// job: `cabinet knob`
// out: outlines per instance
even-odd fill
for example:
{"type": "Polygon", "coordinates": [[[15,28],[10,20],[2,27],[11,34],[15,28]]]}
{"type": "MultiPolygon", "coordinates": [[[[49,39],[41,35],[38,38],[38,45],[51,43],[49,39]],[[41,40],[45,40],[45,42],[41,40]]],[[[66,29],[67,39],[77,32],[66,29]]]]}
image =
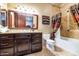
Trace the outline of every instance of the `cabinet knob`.
{"type": "Polygon", "coordinates": [[[16,43],[16,40],[15,41],[16,43]]]}

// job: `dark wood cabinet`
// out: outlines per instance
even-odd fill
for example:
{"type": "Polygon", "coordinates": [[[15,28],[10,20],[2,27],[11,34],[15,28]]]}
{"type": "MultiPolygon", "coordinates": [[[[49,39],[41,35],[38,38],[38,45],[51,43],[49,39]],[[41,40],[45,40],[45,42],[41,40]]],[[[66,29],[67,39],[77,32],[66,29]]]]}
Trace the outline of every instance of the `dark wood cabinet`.
{"type": "Polygon", "coordinates": [[[39,51],[43,50],[42,49],[42,33],[15,33],[17,34],[13,33],[15,34],[0,34],[0,54],[1,56],[5,56],[18,55],[24,55],[32,53],[39,51]]]}
{"type": "Polygon", "coordinates": [[[0,49],[0,56],[13,56],[14,54],[14,48],[13,47],[9,47],[11,48],[0,49]]]}
{"type": "Polygon", "coordinates": [[[14,55],[14,42],[13,35],[11,34],[6,35],[8,34],[3,34],[1,35],[0,36],[0,55],[5,56],[14,55]]]}
{"type": "Polygon", "coordinates": [[[30,46],[30,41],[26,39],[19,39],[17,40],[16,40],[15,53],[17,55],[22,55],[26,54],[31,53],[31,46],[30,48],[31,44],[30,46]]]}
{"type": "Polygon", "coordinates": [[[31,39],[32,43],[31,41],[32,47],[32,52],[36,52],[42,49],[42,39],[41,41],[42,37],[42,33],[32,33],[32,41],[31,39]],[[41,44],[40,45],[40,43],[41,43],[41,44]]]}
{"type": "Polygon", "coordinates": [[[38,43],[34,44],[32,44],[32,48],[31,51],[32,53],[36,52],[41,51],[42,47],[42,44],[38,43]]]}
{"type": "Polygon", "coordinates": [[[31,34],[27,33],[28,34],[15,34],[15,43],[16,41],[15,46],[16,44],[15,49],[15,54],[18,55],[22,55],[26,54],[31,53],[31,34]]]}
{"type": "Polygon", "coordinates": [[[32,41],[31,39],[32,43],[32,44],[37,43],[41,43],[42,42],[41,38],[42,40],[42,33],[32,33],[32,41]]]}

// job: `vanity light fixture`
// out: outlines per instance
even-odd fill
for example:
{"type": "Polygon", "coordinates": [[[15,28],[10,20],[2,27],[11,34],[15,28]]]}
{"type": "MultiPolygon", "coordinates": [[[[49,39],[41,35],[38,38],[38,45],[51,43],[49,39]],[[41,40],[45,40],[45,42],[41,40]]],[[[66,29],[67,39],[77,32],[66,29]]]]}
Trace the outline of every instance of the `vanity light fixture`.
{"type": "Polygon", "coordinates": [[[15,9],[11,9],[14,10],[15,10],[15,11],[24,13],[31,14],[38,14],[38,11],[34,8],[29,7],[27,6],[23,6],[17,5],[15,9]]]}

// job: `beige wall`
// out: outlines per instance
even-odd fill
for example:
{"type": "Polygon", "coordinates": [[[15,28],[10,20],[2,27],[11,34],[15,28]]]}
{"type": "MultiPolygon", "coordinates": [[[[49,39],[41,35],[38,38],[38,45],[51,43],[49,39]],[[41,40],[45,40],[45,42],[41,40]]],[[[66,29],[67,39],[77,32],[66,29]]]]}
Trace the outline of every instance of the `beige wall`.
{"type": "MultiPolygon", "coordinates": [[[[49,25],[43,25],[42,22],[42,15],[45,15],[50,16],[50,20],[51,20],[51,17],[60,11],[59,10],[57,7],[54,7],[50,4],[42,3],[44,4],[40,3],[34,4],[36,3],[32,4],[34,3],[28,4],[14,4],[10,3],[12,4],[8,4],[8,9],[12,9],[16,8],[17,5],[21,5],[22,6],[23,5],[27,7],[36,9],[38,13],[39,18],[38,21],[38,30],[43,32],[44,33],[49,33],[53,30],[51,28],[51,24],[49,25]]],[[[52,22],[50,22],[50,23],[51,23],[52,22]]]]}
{"type": "Polygon", "coordinates": [[[7,11],[7,3],[4,3],[0,4],[0,9],[6,9],[7,11]]]}
{"type": "Polygon", "coordinates": [[[68,17],[67,14],[67,10],[69,10],[70,6],[75,5],[73,4],[65,4],[64,7],[61,8],[62,15],[61,28],[61,36],[73,38],[79,39],[79,34],[78,36],[79,32],[78,27],[76,22],[75,22],[73,17],[69,11],[69,27],[68,25],[68,20],[67,22],[68,17]],[[67,31],[68,29],[69,28],[69,31],[67,31]]]}

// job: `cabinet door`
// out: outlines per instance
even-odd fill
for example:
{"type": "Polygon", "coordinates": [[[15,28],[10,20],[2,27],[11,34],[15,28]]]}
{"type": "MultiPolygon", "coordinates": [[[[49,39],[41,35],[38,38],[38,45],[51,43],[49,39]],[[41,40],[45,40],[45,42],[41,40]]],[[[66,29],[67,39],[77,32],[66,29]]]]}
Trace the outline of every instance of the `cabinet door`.
{"type": "Polygon", "coordinates": [[[32,53],[37,52],[42,50],[42,43],[35,43],[37,44],[32,44],[32,50],[31,48],[32,52],[32,53]]]}
{"type": "Polygon", "coordinates": [[[34,42],[35,43],[42,43],[42,33],[32,33],[32,41],[31,39],[33,45],[34,42]]]}
{"type": "Polygon", "coordinates": [[[30,45],[30,40],[26,38],[20,38],[22,39],[18,38],[20,39],[16,39],[16,48],[15,49],[16,53],[15,51],[16,55],[22,55],[27,54],[31,52],[30,45]]]}
{"type": "Polygon", "coordinates": [[[7,56],[14,55],[14,42],[13,37],[14,36],[10,35],[6,34],[8,35],[0,35],[0,55],[3,56],[7,56]]]}
{"type": "Polygon", "coordinates": [[[42,33],[32,33],[32,37],[31,41],[32,49],[31,47],[32,52],[35,52],[43,50],[42,49],[42,33]]]}

